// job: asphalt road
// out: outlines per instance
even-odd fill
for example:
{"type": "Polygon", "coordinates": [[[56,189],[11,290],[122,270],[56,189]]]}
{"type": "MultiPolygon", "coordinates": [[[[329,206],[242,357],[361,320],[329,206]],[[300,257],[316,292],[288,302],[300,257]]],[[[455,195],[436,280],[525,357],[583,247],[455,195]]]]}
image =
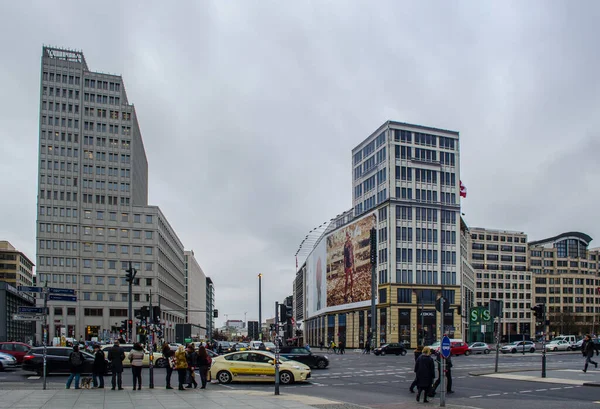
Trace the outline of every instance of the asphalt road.
{"type": "MultiPolygon", "coordinates": [[[[310,382],[281,387],[281,393],[302,394],[353,403],[379,409],[396,407],[403,402],[414,402],[415,396],[409,392],[408,388],[414,377],[413,369],[414,361],[411,352],[406,356],[376,356],[349,352],[344,355],[327,354],[331,361],[329,369],[313,370],[310,382]]],[[[600,408],[600,388],[578,385],[560,381],[556,383],[546,383],[509,379],[500,379],[473,375],[493,372],[495,356],[491,354],[453,357],[453,377],[455,394],[447,396],[447,405],[456,404],[477,408],[492,409],[520,408],[525,407],[529,409],[600,408]]],[[[600,381],[600,370],[590,369],[587,374],[582,374],[583,360],[580,353],[548,353],[548,370],[567,378],[600,381]]],[[[517,371],[539,377],[541,372],[541,353],[499,355],[499,372],[517,371]]],[[[19,370],[0,373],[0,389],[13,388],[41,389],[42,380],[32,374],[19,370]]],[[[227,385],[213,384],[208,387],[217,389],[273,391],[273,384],[236,383],[227,385]]],[[[48,377],[48,389],[64,388],[66,375],[53,375],[48,377]]],[[[155,369],[155,388],[165,387],[165,369],[155,369]]],[[[124,387],[130,388],[132,384],[130,370],[126,369],[123,375],[124,387]]],[[[143,369],[143,389],[148,386],[148,369],[143,369]]],[[[110,377],[105,377],[106,386],[110,386],[110,377]]],[[[439,405],[439,396],[433,400],[435,406],[439,405]]],[[[176,384],[176,373],[171,384],[176,384]]]]}

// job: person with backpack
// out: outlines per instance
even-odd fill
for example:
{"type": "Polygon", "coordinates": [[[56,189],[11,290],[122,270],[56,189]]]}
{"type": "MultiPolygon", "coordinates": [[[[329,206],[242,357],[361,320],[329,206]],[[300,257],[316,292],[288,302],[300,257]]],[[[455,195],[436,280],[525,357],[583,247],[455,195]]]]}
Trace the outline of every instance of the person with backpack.
{"type": "Polygon", "coordinates": [[[100,349],[100,345],[95,343],[94,348],[94,361],[92,374],[93,376],[93,384],[94,388],[104,388],[104,375],[106,371],[106,363],[104,353],[100,349]]]}
{"type": "Polygon", "coordinates": [[[117,339],[113,346],[108,353],[108,359],[112,365],[112,386],[111,390],[115,390],[115,387],[118,386],[118,390],[123,390],[122,384],[123,361],[125,358],[125,351],[120,345],[119,341],[117,339]]]}
{"type": "Polygon", "coordinates": [[[207,381],[207,377],[208,371],[211,365],[211,359],[206,350],[204,346],[200,346],[196,355],[197,361],[197,365],[199,370],[201,381],[201,389],[206,389],[207,381]]]}
{"type": "Polygon", "coordinates": [[[79,350],[79,346],[75,345],[72,352],[70,353],[69,357],[70,375],[66,383],[66,389],[70,389],[71,384],[74,378],[75,380],[75,389],[80,389],[80,380],[81,374],[83,370],[84,359],[83,355],[79,350]]]}

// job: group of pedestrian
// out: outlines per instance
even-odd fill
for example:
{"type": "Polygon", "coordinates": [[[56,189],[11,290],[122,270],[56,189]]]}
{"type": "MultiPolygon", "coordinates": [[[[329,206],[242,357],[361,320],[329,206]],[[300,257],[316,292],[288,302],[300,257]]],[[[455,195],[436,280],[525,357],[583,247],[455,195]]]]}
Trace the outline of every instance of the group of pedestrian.
{"type": "Polygon", "coordinates": [[[165,349],[168,348],[170,352],[167,352],[169,363],[167,371],[167,389],[173,389],[170,384],[171,376],[173,369],[176,369],[178,374],[178,389],[183,390],[191,388],[197,388],[198,384],[195,378],[195,372],[197,368],[200,375],[201,385],[201,389],[205,389],[208,381],[208,370],[211,363],[211,359],[204,346],[199,346],[196,352],[193,344],[189,344],[187,348],[182,345],[179,346],[173,356],[168,344],[163,345],[163,356],[165,353],[165,349]]]}
{"type": "MultiPolygon", "coordinates": [[[[439,353],[432,352],[430,347],[424,347],[418,346],[414,353],[415,357],[415,364],[414,371],[416,376],[409,389],[410,393],[414,393],[414,388],[417,387],[417,394],[416,399],[418,403],[423,392],[423,402],[428,402],[427,398],[435,396],[437,388],[441,384],[442,364],[442,358],[439,353]],[[435,363],[436,361],[438,368],[438,376],[437,381],[435,375],[435,363]],[[435,362],[433,357],[432,354],[435,356],[435,362]]],[[[452,374],[451,369],[453,365],[450,356],[446,359],[446,366],[444,374],[447,382],[446,393],[451,394],[455,392],[452,389],[452,374]]]]}

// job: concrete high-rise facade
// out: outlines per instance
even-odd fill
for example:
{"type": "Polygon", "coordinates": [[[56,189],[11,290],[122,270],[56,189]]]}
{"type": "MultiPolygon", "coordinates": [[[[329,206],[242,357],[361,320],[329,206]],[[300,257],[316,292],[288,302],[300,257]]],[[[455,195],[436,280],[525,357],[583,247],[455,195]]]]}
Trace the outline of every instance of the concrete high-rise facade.
{"type": "Polygon", "coordinates": [[[205,338],[207,328],[206,317],[206,277],[202,269],[196,259],[193,251],[185,251],[186,290],[185,297],[185,301],[187,318],[187,322],[199,326],[201,330],[200,335],[205,338]]]}
{"type": "Polygon", "coordinates": [[[0,241],[0,280],[9,283],[14,287],[23,286],[33,286],[33,269],[34,263],[23,253],[19,251],[7,241],[0,241]]]}
{"type": "Polygon", "coordinates": [[[206,281],[206,318],[207,338],[212,340],[212,336],[215,329],[215,321],[214,317],[215,307],[215,292],[214,285],[211,278],[207,276],[206,281]]]}
{"type": "MultiPolygon", "coordinates": [[[[503,302],[502,335],[507,336],[521,334],[534,335],[534,327],[535,323],[532,311],[532,274],[528,267],[527,235],[522,232],[487,229],[483,228],[472,227],[469,229],[471,236],[471,264],[476,274],[476,285],[475,300],[476,306],[487,306],[490,299],[497,299],[503,302]]],[[[486,328],[485,341],[493,342],[494,328],[486,328]]],[[[473,340],[482,340],[475,335],[471,334],[473,340]]],[[[472,332],[480,332],[479,328],[473,327],[472,332]]]]}
{"type": "Polygon", "coordinates": [[[49,335],[106,339],[116,336],[123,320],[127,319],[128,290],[124,270],[131,261],[138,272],[133,292],[134,309],[149,304],[151,291],[153,305],[161,305],[165,339],[174,340],[175,324],[185,322],[185,277],[183,245],[159,208],[148,204],[148,163],[135,109],[128,99],[121,76],[90,71],[82,52],[43,46],[41,66],[37,226],[37,269],[38,283],[56,287],[72,288],[77,290],[77,303],[51,302],[49,335]]]}

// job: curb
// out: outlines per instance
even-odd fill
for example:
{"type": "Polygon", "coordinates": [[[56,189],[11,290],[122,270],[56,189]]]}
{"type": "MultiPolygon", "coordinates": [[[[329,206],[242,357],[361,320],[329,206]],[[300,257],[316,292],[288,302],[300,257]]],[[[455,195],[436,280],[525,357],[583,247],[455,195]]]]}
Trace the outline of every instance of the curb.
{"type": "Polygon", "coordinates": [[[596,387],[600,387],[600,383],[587,382],[582,384],[584,385],[582,386],[596,387]]]}

